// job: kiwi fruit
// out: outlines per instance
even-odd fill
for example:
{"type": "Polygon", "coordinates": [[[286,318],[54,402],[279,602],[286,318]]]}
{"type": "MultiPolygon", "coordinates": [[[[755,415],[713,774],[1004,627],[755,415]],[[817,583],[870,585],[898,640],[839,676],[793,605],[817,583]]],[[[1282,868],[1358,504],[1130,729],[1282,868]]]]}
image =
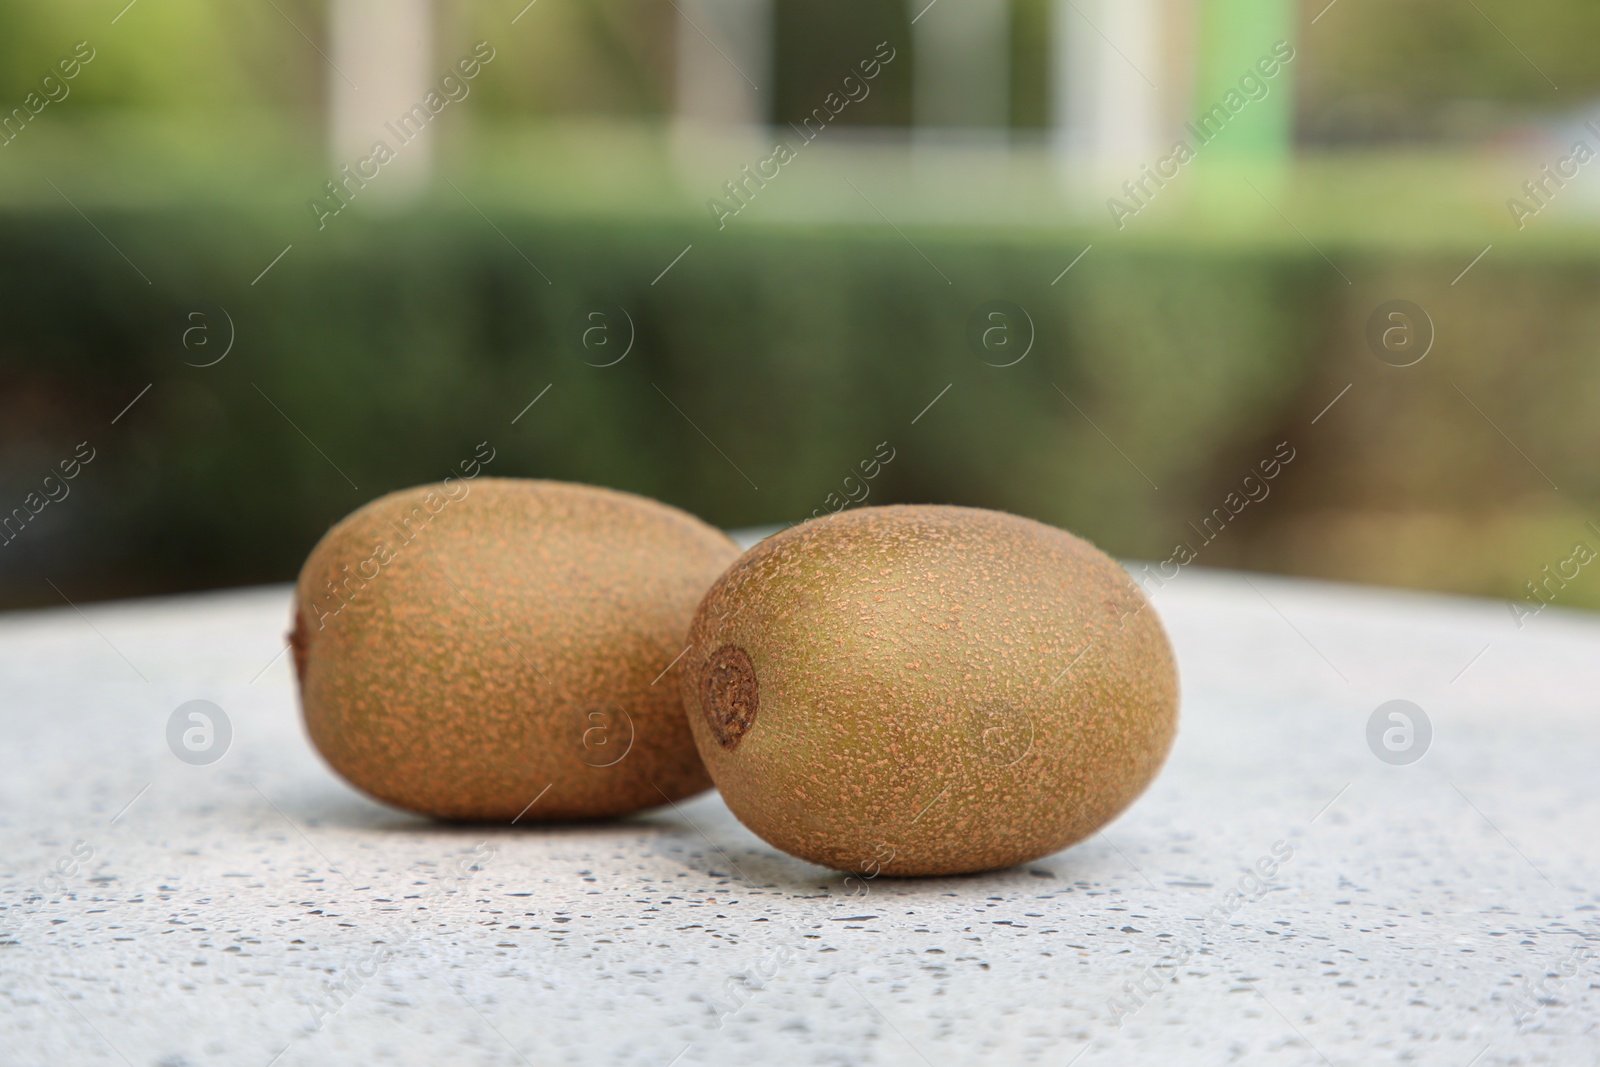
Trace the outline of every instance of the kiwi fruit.
{"type": "Polygon", "coordinates": [[[711,785],[684,718],[674,671],[695,606],[713,581],[740,552],[729,537],[683,512],[627,493],[549,481],[481,477],[401,490],[373,501],[337,523],[315,546],[297,579],[291,641],[306,727],[315,746],[338,773],[364,792],[402,809],[448,819],[526,822],[615,816],[696,794],[711,785]]]}
{"type": "Polygon", "coordinates": [[[1171,649],[1156,613],[1121,566],[1084,540],[1032,520],[992,511],[946,506],[894,506],[859,509],[810,521],[773,536],[746,552],[711,588],[695,614],[679,684],[700,754],[732,812],[764,840],[796,857],[861,876],[947,875],[1002,868],[1050,854],[1088,836],[1129,805],[1156,775],[1175,737],[1179,687],[1171,649]]]}

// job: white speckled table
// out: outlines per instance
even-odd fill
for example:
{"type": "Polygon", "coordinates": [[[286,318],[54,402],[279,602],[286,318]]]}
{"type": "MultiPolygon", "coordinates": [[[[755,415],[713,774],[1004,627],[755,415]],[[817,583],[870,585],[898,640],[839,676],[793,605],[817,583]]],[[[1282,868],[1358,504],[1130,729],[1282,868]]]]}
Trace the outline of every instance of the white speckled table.
{"type": "Polygon", "coordinates": [[[856,883],[777,853],[742,828],[714,795],[615,824],[551,827],[442,827],[379,807],[334,778],[305,741],[281,649],[289,592],[281,588],[0,616],[0,1064],[178,1065],[443,1064],[1081,1064],[1594,1064],[1600,1056],[1600,807],[1594,799],[1600,736],[1600,619],[1548,609],[1519,631],[1505,605],[1188,570],[1155,597],[1179,654],[1185,695],[1180,740],[1152,790],[1101,836],[1018,870],[950,879],[856,883]],[[229,750],[211,765],[187,765],[168,748],[168,717],[191,699],[214,700],[232,723],[229,750]],[[1384,717],[1369,748],[1368,718],[1391,698],[1416,702],[1432,725],[1427,755],[1403,766],[1406,723],[1384,717]]]}

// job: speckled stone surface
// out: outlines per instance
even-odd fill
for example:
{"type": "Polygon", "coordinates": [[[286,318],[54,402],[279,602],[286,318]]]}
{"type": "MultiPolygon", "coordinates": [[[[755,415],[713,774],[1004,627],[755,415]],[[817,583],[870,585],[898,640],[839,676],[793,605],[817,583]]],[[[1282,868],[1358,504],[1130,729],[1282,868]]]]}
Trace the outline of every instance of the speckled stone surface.
{"type": "Polygon", "coordinates": [[[303,734],[282,649],[288,588],[0,616],[0,931],[0,1063],[10,1065],[609,1064],[1079,1064],[1593,1064],[1600,1060],[1600,777],[1600,619],[1548,609],[1519,630],[1504,605],[1186,570],[1154,595],[1179,659],[1185,695],[1179,736],[1163,775],[1106,833],[1017,870],[937,880],[851,880],[781,855],[738,825],[714,794],[608,826],[444,827],[383,808],[344,785],[316,757],[303,734]],[[228,752],[209,766],[182,762],[168,746],[168,718],[193,699],[214,700],[233,727],[228,752]],[[1368,747],[1369,718],[1391,699],[1413,700],[1431,721],[1431,747],[1419,762],[1396,767],[1368,747]]]}

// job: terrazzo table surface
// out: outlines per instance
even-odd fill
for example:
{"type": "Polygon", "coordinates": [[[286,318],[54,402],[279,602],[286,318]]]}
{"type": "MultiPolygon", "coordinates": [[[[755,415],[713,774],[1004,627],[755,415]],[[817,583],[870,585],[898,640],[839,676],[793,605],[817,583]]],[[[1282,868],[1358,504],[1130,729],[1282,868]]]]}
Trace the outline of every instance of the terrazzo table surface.
{"type": "Polygon", "coordinates": [[[1155,595],[1180,659],[1184,698],[1180,737],[1160,780],[1101,836],[1020,869],[952,879],[852,881],[777,853],[741,827],[714,794],[612,825],[442,827],[383,808],[343,785],[307,746],[281,648],[290,592],[281,588],[0,616],[0,1062],[7,1065],[614,1064],[1080,1064],[1593,1064],[1600,1060],[1600,771],[1600,620],[1550,607],[1519,630],[1504,605],[1190,570],[1155,595]],[[233,726],[226,755],[208,766],[182,763],[167,745],[168,717],[190,699],[214,700],[233,726]],[[1425,756],[1406,766],[1380,760],[1368,741],[1368,718],[1390,699],[1413,700],[1433,727],[1425,756]]]}

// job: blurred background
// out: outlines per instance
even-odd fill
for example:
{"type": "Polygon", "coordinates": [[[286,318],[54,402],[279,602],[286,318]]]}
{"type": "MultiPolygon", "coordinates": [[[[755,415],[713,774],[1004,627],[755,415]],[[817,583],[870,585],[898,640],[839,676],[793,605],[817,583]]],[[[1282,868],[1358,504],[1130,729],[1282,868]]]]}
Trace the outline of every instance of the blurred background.
{"type": "Polygon", "coordinates": [[[288,580],[324,529],[367,500],[492,453],[485,473],[587,481],[654,496],[728,527],[786,523],[858,503],[949,502],[1011,510],[1072,529],[1125,559],[1166,560],[1187,544],[1197,563],[1487,595],[1522,605],[1598,606],[1600,463],[1600,161],[1600,6],[1565,0],[664,0],[52,0],[3,0],[0,39],[0,607],[14,607],[288,580]]]}

